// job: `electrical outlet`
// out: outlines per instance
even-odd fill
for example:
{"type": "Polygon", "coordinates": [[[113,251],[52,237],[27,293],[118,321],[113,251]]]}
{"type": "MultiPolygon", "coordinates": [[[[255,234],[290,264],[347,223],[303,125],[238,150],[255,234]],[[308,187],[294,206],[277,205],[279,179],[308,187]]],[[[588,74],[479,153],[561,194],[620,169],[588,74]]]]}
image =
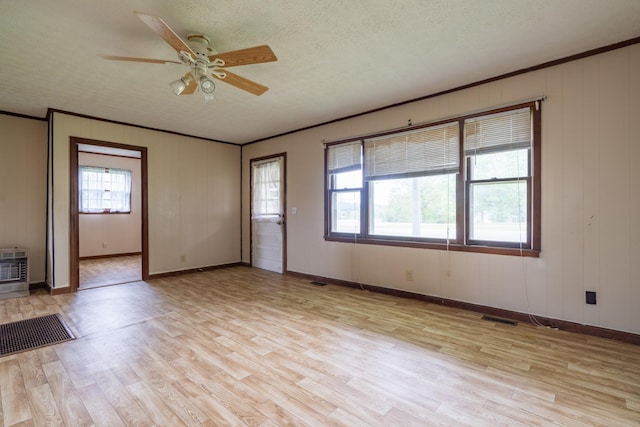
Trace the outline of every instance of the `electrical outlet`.
{"type": "Polygon", "coordinates": [[[413,270],[407,269],[405,272],[405,280],[408,281],[413,281],[414,279],[413,270]]]}
{"type": "Polygon", "coordinates": [[[102,247],[106,249],[107,248],[107,244],[106,243],[102,243],[102,247]]]}
{"type": "Polygon", "coordinates": [[[182,262],[186,262],[186,257],[185,255],[181,255],[180,257],[180,261],[182,262]]]}

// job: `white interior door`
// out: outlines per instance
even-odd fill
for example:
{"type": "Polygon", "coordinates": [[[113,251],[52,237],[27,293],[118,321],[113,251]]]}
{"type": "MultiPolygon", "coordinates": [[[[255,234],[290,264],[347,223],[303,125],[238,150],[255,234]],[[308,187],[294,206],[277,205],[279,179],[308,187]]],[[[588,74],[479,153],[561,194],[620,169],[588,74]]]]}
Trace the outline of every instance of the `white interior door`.
{"type": "Polygon", "coordinates": [[[251,260],[252,266],[280,273],[284,273],[285,221],[284,190],[284,155],[261,160],[251,161],[252,188],[251,201],[251,260]]]}

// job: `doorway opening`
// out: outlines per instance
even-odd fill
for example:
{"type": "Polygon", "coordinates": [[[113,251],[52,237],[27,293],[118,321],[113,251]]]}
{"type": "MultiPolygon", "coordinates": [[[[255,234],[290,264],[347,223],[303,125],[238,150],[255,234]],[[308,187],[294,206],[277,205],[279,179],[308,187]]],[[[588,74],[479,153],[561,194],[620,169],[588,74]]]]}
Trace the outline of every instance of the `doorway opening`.
{"type": "Polygon", "coordinates": [[[116,255],[89,257],[80,257],[79,262],[79,280],[78,289],[81,290],[132,282],[141,280],[142,276],[141,253],[126,255],[116,255]]]}
{"type": "Polygon", "coordinates": [[[147,148],[123,144],[70,137],[70,189],[71,193],[70,248],[70,290],[73,292],[82,289],[149,279],[148,256],[147,148]],[[115,171],[130,171],[130,186],[128,211],[113,213],[110,206],[115,206],[116,191],[110,193],[111,187],[116,188],[109,180],[115,180],[115,171]],[[86,195],[103,184],[106,188],[95,192],[101,198],[100,191],[104,192],[105,208],[97,204],[88,209],[86,200],[81,203],[80,190],[86,195]],[[125,164],[126,168],[112,167],[125,164]],[[86,181],[94,179],[89,186],[86,181]],[[106,184],[100,181],[104,177],[106,184]],[[87,164],[95,169],[87,168],[87,164]],[[91,213],[91,209],[99,211],[91,213]]]}

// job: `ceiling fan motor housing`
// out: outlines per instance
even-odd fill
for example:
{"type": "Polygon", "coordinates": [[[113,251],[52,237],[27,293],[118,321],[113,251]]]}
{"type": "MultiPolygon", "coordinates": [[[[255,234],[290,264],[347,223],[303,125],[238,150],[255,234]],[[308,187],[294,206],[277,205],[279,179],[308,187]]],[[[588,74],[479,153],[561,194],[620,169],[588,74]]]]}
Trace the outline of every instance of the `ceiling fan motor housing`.
{"type": "Polygon", "coordinates": [[[206,62],[209,62],[208,58],[212,55],[217,53],[214,49],[210,47],[210,40],[207,36],[200,34],[189,34],[187,37],[187,43],[191,49],[195,52],[198,57],[206,60],[206,62]]]}

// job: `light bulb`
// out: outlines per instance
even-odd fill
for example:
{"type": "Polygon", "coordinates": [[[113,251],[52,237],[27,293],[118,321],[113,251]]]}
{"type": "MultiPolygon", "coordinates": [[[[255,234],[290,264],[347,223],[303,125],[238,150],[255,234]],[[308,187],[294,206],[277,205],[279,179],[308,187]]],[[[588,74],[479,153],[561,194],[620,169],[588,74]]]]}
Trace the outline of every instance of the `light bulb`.
{"type": "Polygon", "coordinates": [[[183,78],[180,79],[170,83],[169,85],[172,89],[174,91],[175,95],[179,95],[184,91],[187,86],[187,84],[184,80],[183,78]]]}
{"type": "Polygon", "coordinates": [[[200,87],[201,91],[205,94],[211,94],[214,92],[215,88],[215,84],[211,79],[206,76],[202,76],[200,79],[200,87]]]}

